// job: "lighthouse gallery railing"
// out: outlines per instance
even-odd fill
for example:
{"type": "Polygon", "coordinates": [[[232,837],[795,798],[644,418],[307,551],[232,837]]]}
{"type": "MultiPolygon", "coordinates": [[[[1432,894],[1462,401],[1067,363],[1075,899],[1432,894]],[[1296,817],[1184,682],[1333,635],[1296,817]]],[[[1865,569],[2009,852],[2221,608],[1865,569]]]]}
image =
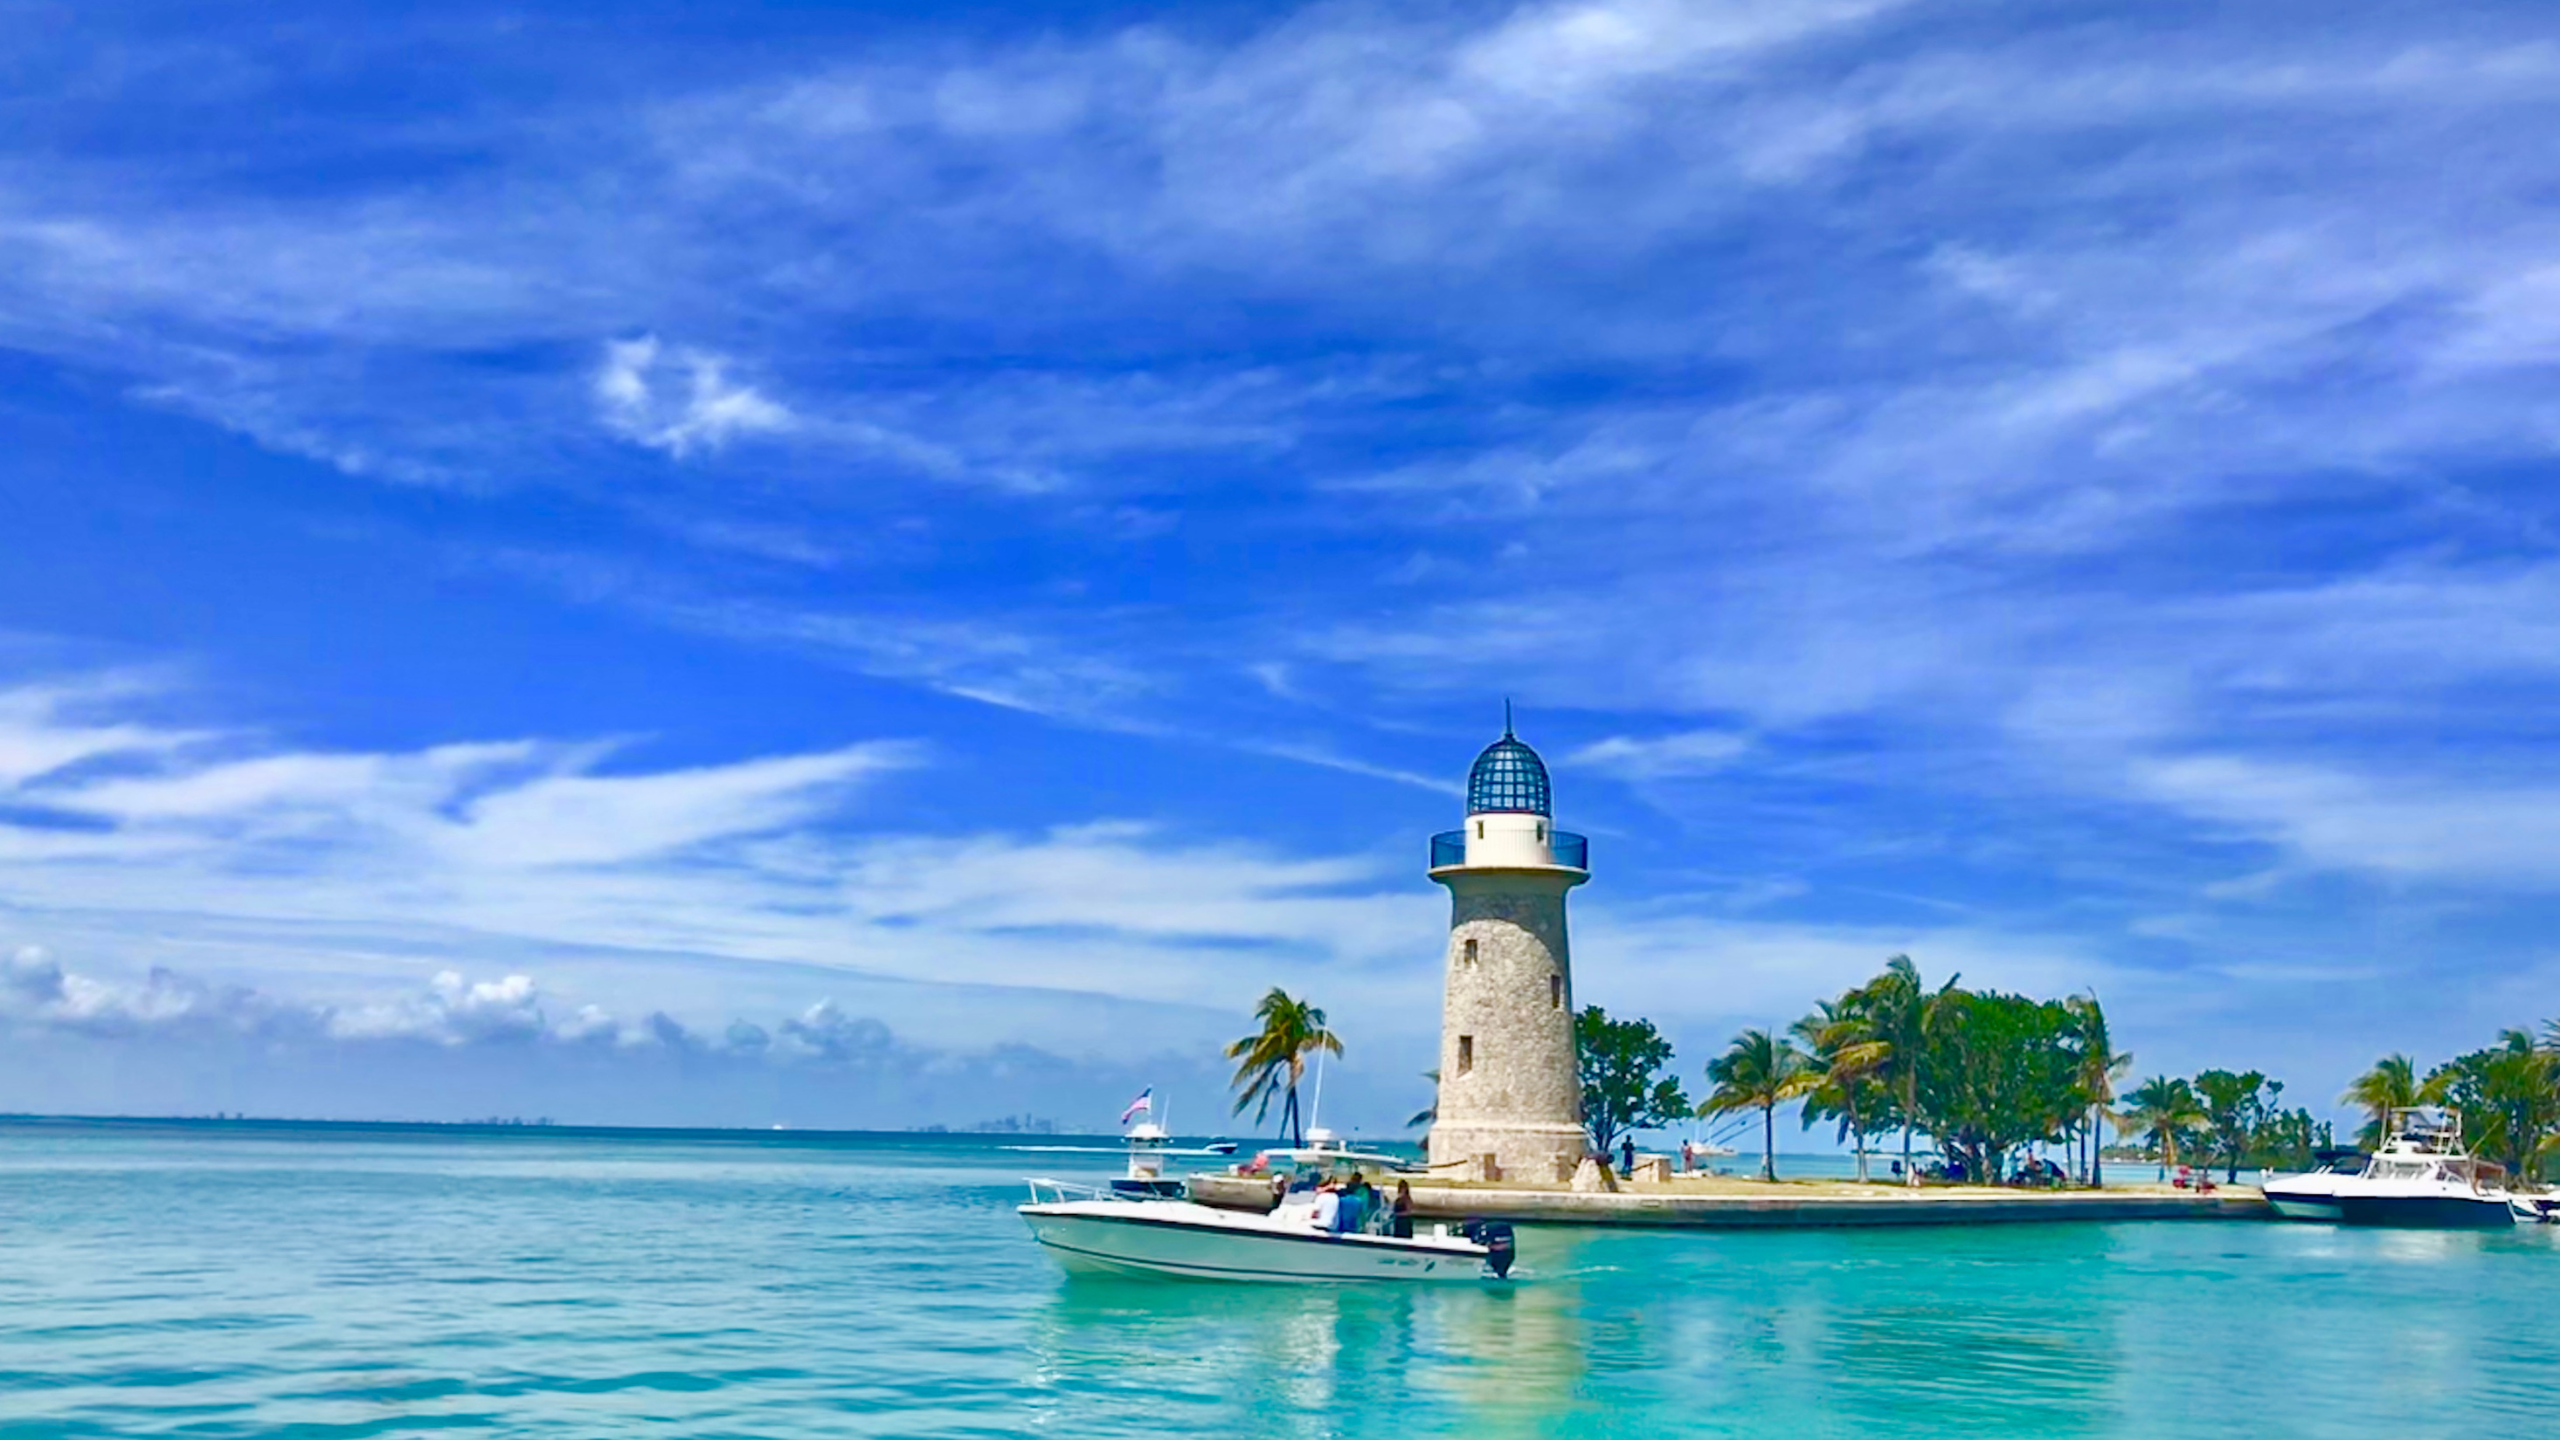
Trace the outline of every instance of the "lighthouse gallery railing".
{"type": "MultiPolygon", "coordinates": [[[[1584,835],[1554,829],[1550,834],[1551,849],[1557,866],[1588,870],[1588,841],[1584,835]]],[[[1462,829],[1434,834],[1430,842],[1430,868],[1435,869],[1465,864],[1467,832],[1462,829]]]]}

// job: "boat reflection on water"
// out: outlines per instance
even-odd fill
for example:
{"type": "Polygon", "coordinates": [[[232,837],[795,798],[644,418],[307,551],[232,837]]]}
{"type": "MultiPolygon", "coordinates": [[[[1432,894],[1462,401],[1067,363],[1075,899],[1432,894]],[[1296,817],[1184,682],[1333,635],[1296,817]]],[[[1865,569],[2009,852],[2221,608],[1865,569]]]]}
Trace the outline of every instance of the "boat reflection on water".
{"type": "Polygon", "coordinates": [[[1562,1434],[1609,1433],[1603,1404],[1592,1397],[1584,1383],[1596,1357],[1610,1354],[1610,1338],[1592,1332],[1591,1307],[1581,1276],[1592,1232],[1541,1229],[1533,1239],[1537,1273],[1513,1290],[1484,1292],[1489,1304],[1418,1308],[1416,1352],[1439,1360],[1414,1387],[1417,1400],[1447,1418],[1446,1432],[1474,1437],[1546,1437],[1562,1434]]]}
{"type": "Polygon", "coordinates": [[[1160,1425],[1187,1403],[1204,1415],[1356,1412],[1392,1413],[1416,1406],[1440,1427],[1475,1435],[1526,1436],[1556,1433],[1552,1420],[1593,1407],[1574,1396],[1586,1347],[1578,1316],[1586,1302],[1569,1272],[1577,1247],[1572,1232],[1539,1232],[1534,1255],[1542,1271],[1520,1286],[1245,1286],[1064,1273],[1032,1326],[1029,1404],[1041,1427],[1065,1433],[1113,1434],[1134,1406],[1148,1406],[1160,1425]]]}

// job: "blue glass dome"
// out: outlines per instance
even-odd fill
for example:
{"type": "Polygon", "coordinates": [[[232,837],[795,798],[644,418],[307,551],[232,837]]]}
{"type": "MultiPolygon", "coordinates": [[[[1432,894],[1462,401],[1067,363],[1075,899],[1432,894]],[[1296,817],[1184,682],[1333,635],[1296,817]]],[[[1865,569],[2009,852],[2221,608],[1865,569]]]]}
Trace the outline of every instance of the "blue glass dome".
{"type": "Polygon", "coordinates": [[[1507,732],[1502,738],[1486,748],[1473,763],[1468,784],[1468,814],[1523,813],[1552,817],[1550,783],[1547,769],[1536,752],[1507,732]]]}

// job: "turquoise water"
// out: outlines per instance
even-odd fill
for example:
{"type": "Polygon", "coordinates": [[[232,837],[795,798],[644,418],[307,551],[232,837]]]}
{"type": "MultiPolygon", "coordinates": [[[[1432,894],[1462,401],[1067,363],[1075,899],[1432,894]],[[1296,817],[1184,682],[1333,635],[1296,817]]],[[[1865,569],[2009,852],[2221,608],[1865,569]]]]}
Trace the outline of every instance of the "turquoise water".
{"type": "Polygon", "coordinates": [[[822,1143],[451,1134],[130,1132],[0,1126],[0,1436],[373,1436],[475,1431],[513,1436],[1350,1435],[2158,1436],[2198,1428],[2287,1436],[2551,1434],[2560,1410],[2560,1226],[2489,1235],[2352,1232],[2317,1226],[2171,1223],[1792,1234],[1529,1231],[1521,1242],[1526,1281],[1506,1288],[1304,1290],[1066,1279],[1027,1239],[1013,1212],[1022,1173],[1101,1175],[1112,1160],[1008,1151],[994,1138],[889,1137],[822,1143]]]}

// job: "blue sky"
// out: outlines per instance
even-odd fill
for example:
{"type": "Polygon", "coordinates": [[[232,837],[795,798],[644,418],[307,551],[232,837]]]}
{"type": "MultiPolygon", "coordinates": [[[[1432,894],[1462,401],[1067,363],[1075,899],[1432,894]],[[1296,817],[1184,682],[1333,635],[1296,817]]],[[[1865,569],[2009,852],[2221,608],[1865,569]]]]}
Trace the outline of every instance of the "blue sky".
{"type": "Polygon", "coordinates": [[[867,1125],[1033,1112],[1090,1123],[1149,1080],[1206,1118],[1216,1042],[1273,982],[1323,1003],[1351,1043],[1328,1113],[1382,1130],[1425,1098],[1445,903],[1419,872],[1508,694],[1595,858],[1575,916],[1579,997],[1664,1023],[1691,1073],[1732,1029],[1784,1021],[1899,950],[1969,983],[2101,995],[2144,1072],[2256,1064],[2317,1105],[2384,1049],[2432,1060],[2559,1011],[2560,784],[2551,779],[2560,636],[2551,457],[2560,440],[2560,36],[2538,6],[1601,3],[1504,6],[787,6],[713,18],[679,8],[0,7],[0,1018],[0,1107],[867,1125]]]}

